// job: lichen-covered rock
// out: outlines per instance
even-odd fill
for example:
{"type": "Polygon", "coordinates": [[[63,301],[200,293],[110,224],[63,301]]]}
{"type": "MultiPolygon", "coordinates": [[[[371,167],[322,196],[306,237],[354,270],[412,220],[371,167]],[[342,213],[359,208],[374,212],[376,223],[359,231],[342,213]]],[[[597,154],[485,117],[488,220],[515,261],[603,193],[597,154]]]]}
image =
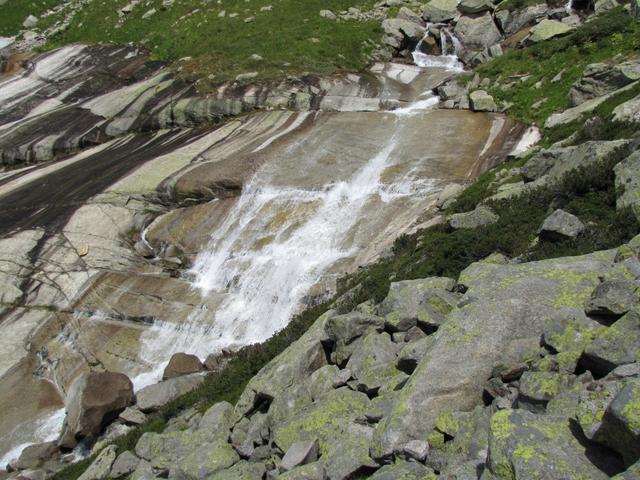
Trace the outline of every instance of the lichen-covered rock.
{"type": "Polygon", "coordinates": [[[250,462],[242,460],[237,463],[230,468],[215,473],[207,478],[207,480],[262,480],[266,472],[266,468],[263,463],[255,462],[250,462]]]}
{"type": "Polygon", "coordinates": [[[458,10],[465,14],[475,14],[480,13],[484,11],[490,11],[494,9],[493,3],[487,0],[462,0],[458,5],[458,10]]]}
{"type": "Polygon", "coordinates": [[[585,227],[579,218],[561,209],[557,209],[545,219],[538,232],[541,238],[548,240],[561,240],[569,238],[574,238],[584,231],[585,227]]]}
{"type": "Polygon", "coordinates": [[[570,478],[604,479],[609,477],[596,467],[585,455],[584,448],[571,432],[569,419],[547,415],[536,415],[524,410],[503,410],[494,414],[491,420],[487,466],[491,473],[501,480],[528,480],[570,478]]]}
{"type": "Polygon", "coordinates": [[[536,21],[544,16],[549,8],[546,3],[541,3],[543,4],[534,5],[519,9],[509,10],[502,9],[497,11],[495,16],[498,23],[506,35],[511,35],[519,31],[524,27],[534,24],[536,21]]]}
{"type": "Polygon", "coordinates": [[[366,467],[374,467],[378,466],[369,456],[369,444],[373,431],[370,427],[356,423],[355,419],[364,415],[370,406],[370,401],[365,394],[352,391],[346,388],[340,388],[327,393],[314,403],[299,410],[289,419],[273,426],[272,437],[275,444],[283,451],[287,451],[295,442],[318,440],[322,462],[326,469],[329,478],[345,478],[366,467]]]}
{"type": "Polygon", "coordinates": [[[475,210],[468,212],[453,214],[447,218],[448,225],[454,230],[463,229],[472,229],[488,225],[495,223],[499,220],[499,216],[486,206],[480,205],[475,210]]]}
{"type": "Polygon", "coordinates": [[[465,47],[475,50],[481,50],[489,47],[499,42],[501,38],[500,32],[494,22],[491,14],[487,11],[484,15],[466,16],[462,16],[456,25],[454,33],[459,39],[465,47]]]}
{"type": "Polygon", "coordinates": [[[139,458],[129,451],[125,451],[116,458],[111,467],[110,474],[109,474],[111,478],[119,478],[123,476],[128,475],[134,472],[137,468],[140,462],[139,458]]]}
{"type": "Polygon", "coordinates": [[[483,90],[474,90],[469,96],[470,106],[473,111],[482,112],[497,112],[497,107],[493,97],[483,90]]]}
{"type": "Polygon", "coordinates": [[[204,430],[211,433],[211,438],[224,437],[228,436],[230,428],[233,424],[233,416],[234,410],[232,405],[227,402],[219,402],[212,406],[205,412],[200,420],[198,427],[200,430],[204,430]]]}
{"type": "Polygon", "coordinates": [[[324,466],[321,462],[316,462],[301,466],[287,472],[283,473],[276,478],[279,480],[326,480],[326,470],[324,466]]]}
{"type": "Polygon", "coordinates": [[[318,442],[315,440],[313,441],[303,441],[292,444],[286,452],[280,464],[280,468],[285,471],[291,470],[299,466],[315,462],[318,458],[319,448],[318,442]]]}
{"type": "Polygon", "coordinates": [[[370,314],[365,314],[356,311],[342,315],[331,316],[327,321],[325,327],[326,332],[329,339],[347,344],[351,342],[355,339],[362,336],[370,331],[381,331],[384,327],[384,319],[378,316],[370,314]]]}
{"type": "Polygon", "coordinates": [[[602,442],[605,438],[601,430],[602,424],[606,410],[610,403],[620,390],[621,384],[617,382],[605,382],[607,383],[597,385],[595,389],[584,390],[580,392],[575,416],[586,438],[598,442],[602,442]]]}
{"type": "Polygon", "coordinates": [[[352,354],[346,366],[352,373],[353,377],[357,380],[357,388],[362,391],[369,392],[376,392],[385,384],[398,373],[395,367],[398,348],[398,345],[392,341],[388,333],[384,332],[380,334],[376,333],[371,333],[364,337],[352,354]]]}
{"type": "Polygon", "coordinates": [[[393,464],[384,466],[369,477],[369,480],[436,480],[437,477],[433,471],[425,466],[415,462],[410,462],[399,460],[393,464]]]}
{"type": "Polygon", "coordinates": [[[321,341],[326,339],[325,324],[327,320],[335,315],[335,311],[330,310],[318,318],[302,337],[295,342],[266,365],[250,380],[235,407],[236,421],[253,409],[255,403],[261,399],[274,399],[290,385],[300,383],[316,370],[327,364],[325,353],[321,341]]]}
{"type": "Polygon", "coordinates": [[[596,287],[588,300],[585,304],[585,310],[588,315],[618,318],[626,313],[630,310],[640,305],[640,288],[635,282],[627,281],[605,281],[596,287]]]}
{"type": "Polygon", "coordinates": [[[628,157],[619,163],[614,167],[616,191],[623,192],[617,197],[616,204],[616,209],[622,209],[629,206],[640,221],[640,151],[636,151],[628,157]]]}
{"type": "Polygon", "coordinates": [[[111,445],[103,449],[97,457],[85,471],[80,476],[78,480],[104,480],[108,478],[113,464],[116,459],[116,445],[111,445]]]}
{"type": "Polygon", "coordinates": [[[172,469],[175,469],[177,475],[190,480],[203,480],[208,478],[213,474],[229,468],[241,459],[234,449],[225,441],[217,441],[217,442],[194,445],[194,447],[185,457],[179,457],[176,465],[172,465],[172,469]]]}
{"type": "Polygon", "coordinates": [[[607,408],[602,421],[602,425],[598,432],[597,441],[604,443],[622,455],[626,465],[630,466],[640,458],[640,379],[628,380],[607,408]]]}
{"type": "Polygon", "coordinates": [[[156,410],[167,403],[184,394],[194,389],[204,381],[205,377],[204,373],[193,374],[169,379],[143,388],[136,393],[137,407],[143,412],[150,412],[156,410]]]}
{"type": "Polygon", "coordinates": [[[557,310],[547,321],[542,336],[543,344],[557,353],[555,359],[561,372],[570,373],[574,372],[579,358],[586,347],[590,345],[597,331],[600,327],[600,324],[586,317],[582,310],[570,308],[557,310]]]}
{"type": "Polygon", "coordinates": [[[438,23],[444,22],[454,19],[458,13],[457,8],[458,3],[457,0],[430,0],[424,7],[422,16],[427,22],[438,23]]]}
{"type": "Polygon", "coordinates": [[[565,34],[572,30],[572,27],[564,23],[554,20],[543,19],[542,21],[535,26],[531,28],[528,40],[533,43],[538,43],[551,38],[565,34]]]}
{"type": "Polygon", "coordinates": [[[640,315],[637,310],[632,310],[615,323],[609,327],[602,327],[596,331],[593,341],[585,350],[581,358],[581,362],[596,375],[604,376],[619,366],[635,362],[640,360],[640,315]]]}
{"type": "Polygon", "coordinates": [[[422,358],[426,357],[427,354],[433,343],[433,337],[426,337],[406,344],[399,352],[397,358],[397,368],[407,373],[411,374],[415,369],[422,358]]]}
{"type": "Polygon", "coordinates": [[[574,107],[581,104],[588,100],[611,93],[639,79],[640,79],[640,62],[637,58],[620,64],[614,65],[603,63],[598,63],[587,65],[580,79],[573,85],[569,95],[569,104],[574,107]]]}
{"type": "Polygon", "coordinates": [[[546,404],[562,390],[568,387],[570,380],[569,376],[554,372],[538,372],[528,371],[524,372],[520,380],[520,387],[518,399],[518,404],[535,412],[539,412],[543,411],[546,404]]]}

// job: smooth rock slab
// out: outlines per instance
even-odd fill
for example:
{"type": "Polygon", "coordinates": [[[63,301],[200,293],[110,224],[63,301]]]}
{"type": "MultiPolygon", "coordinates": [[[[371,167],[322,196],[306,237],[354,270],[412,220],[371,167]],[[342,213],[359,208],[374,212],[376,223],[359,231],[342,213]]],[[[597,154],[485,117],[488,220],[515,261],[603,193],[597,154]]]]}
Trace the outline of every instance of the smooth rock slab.
{"type": "Polygon", "coordinates": [[[137,403],[137,407],[143,412],[149,412],[157,409],[184,394],[194,389],[204,381],[206,373],[197,373],[193,374],[174,378],[152,385],[143,388],[136,393],[137,403]]]}
{"type": "Polygon", "coordinates": [[[536,43],[561,35],[565,34],[572,30],[573,28],[561,22],[553,20],[544,19],[530,30],[529,42],[536,43]]]}

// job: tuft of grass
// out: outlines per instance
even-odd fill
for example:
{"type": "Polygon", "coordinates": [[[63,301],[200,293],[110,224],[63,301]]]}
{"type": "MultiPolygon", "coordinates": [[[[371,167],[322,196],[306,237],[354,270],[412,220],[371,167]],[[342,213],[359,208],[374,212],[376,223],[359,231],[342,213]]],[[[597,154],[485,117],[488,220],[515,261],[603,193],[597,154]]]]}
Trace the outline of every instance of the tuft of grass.
{"type": "Polygon", "coordinates": [[[35,0],[31,1],[19,0],[9,0],[0,7],[0,36],[14,36],[21,30],[23,21],[30,15],[34,15],[38,17],[48,10],[62,3],[62,0],[35,0]]]}
{"type": "MultiPolygon", "coordinates": [[[[52,38],[48,47],[54,47],[74,42],[122,44],[132,42],[148,48],[156,59],[170,61],[189,58],[180,63],[182,73],[185,77],[206,79],[201,86],[205,91],[209,85],[233,79],[240,73],[258,72],[258,79],[272,79],[305,73],[326,74],[341,71],[362,70],[370,61],[370,54],[381,37],[382,31],[378,21],[337,21],[321,17],[319,13],[323,8],[339,12],[355,5],[349,0],[307,0],[303,2],[295,0],[254,0],[249,3],[242,0],[227,0],[223,3],[194,0],[177,0],[171,8],[162,9],[162,0],[152,0],[139,4],[129,13],[123,15],[118,13],[130,0],[97,0],[86,5],[74,18],[69,28],[52,38]],[[142,17],[153,8],[157,12],[146,19],[142,17]],[[252,54],[259,55],[264,60],[252,60],[252,54]],[[253,16],[253,22],[244,21],[253,16]]],[[[366,10],[373,6],[374,0],[361,0],[358,6],[366,10]]]]}
{"type": "Polygon", "coordinates": [[[570,34],[559,38],[553,38],[527,48],[514,50],[476,69],[480,75],[500,84],[490,89],[490,93],[499,101],[508,102],[513,104],[508,111],[510,115],[526,123],[542,125],[551,114],[567,107],[567,97],[571,86],[580,78],[587,64],[609,60],[617,56],[619,61],[640,50],[640,23],[636,22],[623,8],[619,7],[597,17],[583,25],[570,34]],[[545,100],[537,109],[532,106],[541,100],[545,100]],[[552,81],[557,74],[561,74],[559,80],[552,81]]]}

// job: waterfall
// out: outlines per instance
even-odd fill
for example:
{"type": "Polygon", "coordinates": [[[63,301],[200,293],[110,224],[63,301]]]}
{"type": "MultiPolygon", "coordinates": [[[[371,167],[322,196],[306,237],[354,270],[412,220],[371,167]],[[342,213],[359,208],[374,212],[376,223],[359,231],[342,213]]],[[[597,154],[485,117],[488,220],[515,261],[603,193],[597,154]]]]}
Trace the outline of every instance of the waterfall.
{"type": "Polygon", "coordinates": [[[441,56],[425,54],[420,50],[425,38],[429,35],[429,29],[427,25],[427,32],[424,38],[420,40],[412,54],[413,59],[415,64],[420,67],[442,67],[454,71],[463,71],[463,66],[459,59],[458,55],[462,50],[461,44],[455,35],[447,29],[442,28],[440,33],[441,49],[441,56]],[[449,37],[454,50],[453,54],[448,54],[449,46],[447,36],[449,37]]]}

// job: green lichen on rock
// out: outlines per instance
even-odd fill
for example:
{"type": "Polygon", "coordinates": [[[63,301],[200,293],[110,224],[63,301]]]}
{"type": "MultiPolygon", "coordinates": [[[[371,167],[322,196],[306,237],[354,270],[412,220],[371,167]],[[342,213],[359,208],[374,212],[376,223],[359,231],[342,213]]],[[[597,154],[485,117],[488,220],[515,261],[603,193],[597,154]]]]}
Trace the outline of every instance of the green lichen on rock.
{"type": "Polygon", "coordinates": [[[442,411],[438,416],[435,421],[435,427],[441,432],[454,437],[460,429],[460,425],[458,421],[450,411],[442,411]]]}

